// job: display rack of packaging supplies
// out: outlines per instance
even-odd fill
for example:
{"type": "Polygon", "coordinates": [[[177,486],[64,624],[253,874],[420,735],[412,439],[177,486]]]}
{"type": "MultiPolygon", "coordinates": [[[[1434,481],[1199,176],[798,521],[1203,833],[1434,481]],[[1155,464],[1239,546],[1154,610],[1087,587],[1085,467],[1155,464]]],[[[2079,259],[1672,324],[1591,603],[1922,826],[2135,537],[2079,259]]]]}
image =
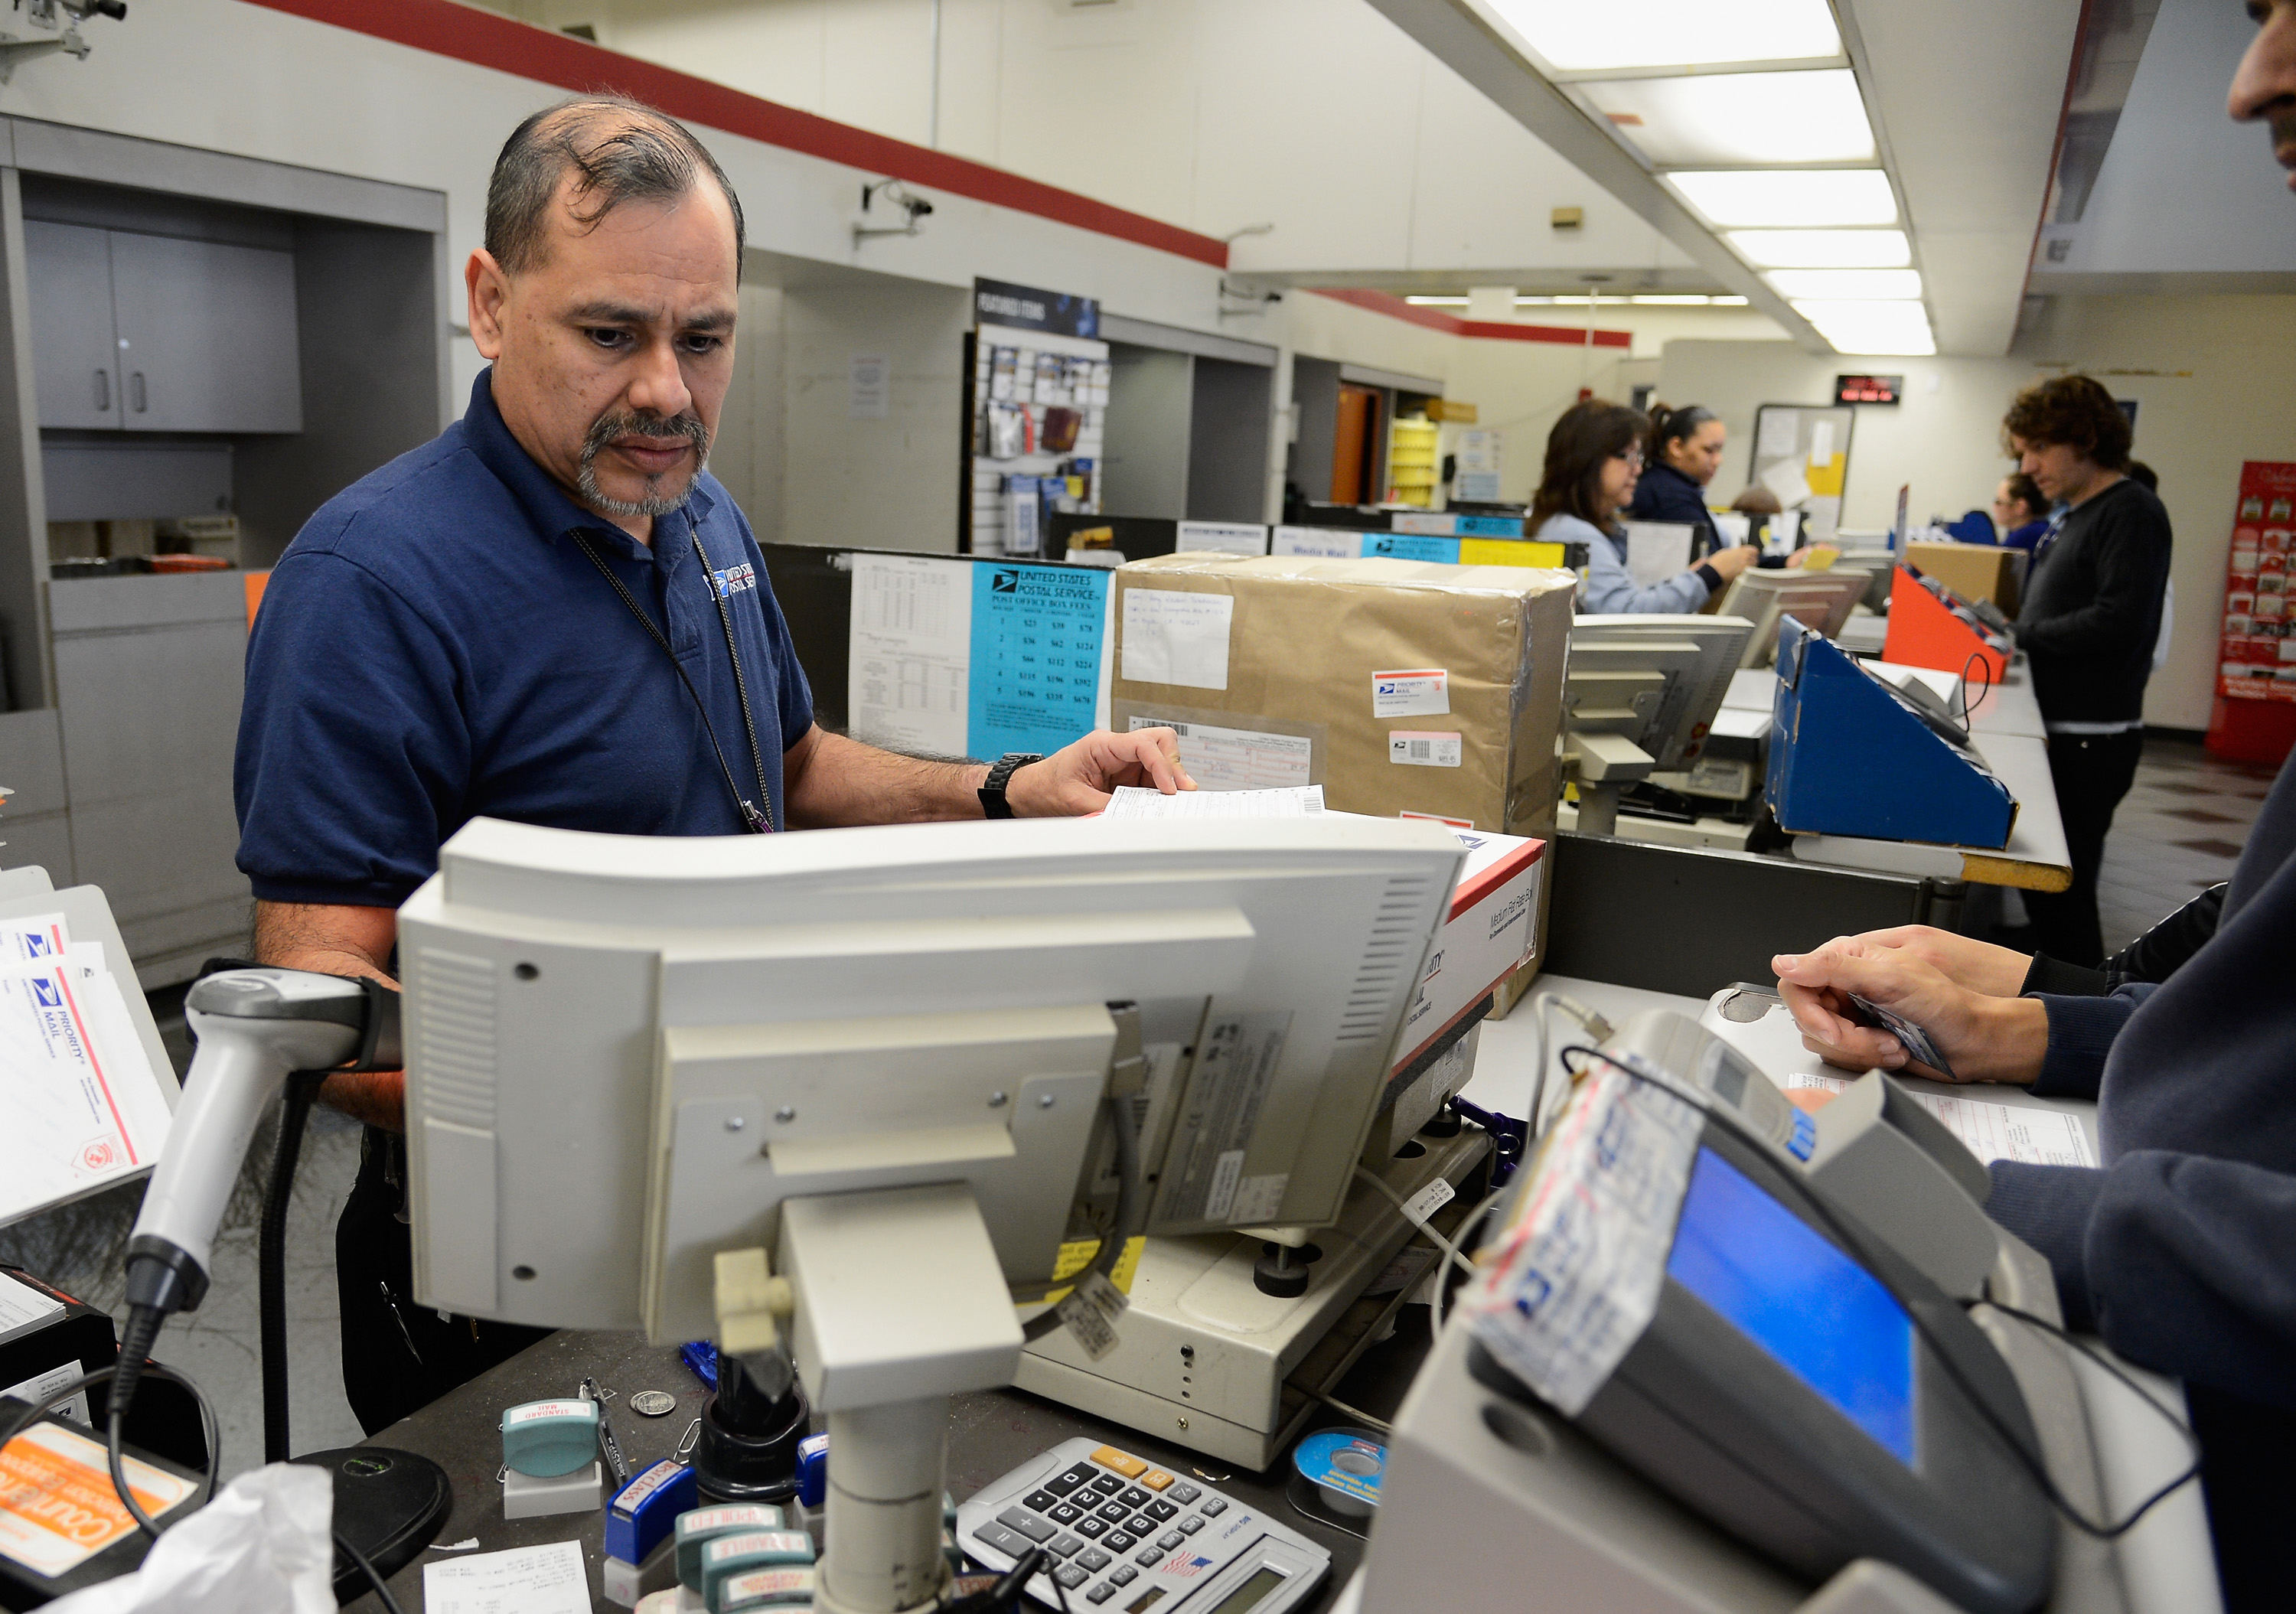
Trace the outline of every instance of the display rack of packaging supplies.
{"type": "Polygon", "coordinates": [[[1909,700],[1808,627],[1789,618],[1782,619],[1777,684],[1767,783],[1767,802],[1785,831],[1992,848],[2006,846],[2015,822],[2018,805],[2007,788],[1966,743],[1949,737],[1950,725],[1923,714],[1909,700]]]}

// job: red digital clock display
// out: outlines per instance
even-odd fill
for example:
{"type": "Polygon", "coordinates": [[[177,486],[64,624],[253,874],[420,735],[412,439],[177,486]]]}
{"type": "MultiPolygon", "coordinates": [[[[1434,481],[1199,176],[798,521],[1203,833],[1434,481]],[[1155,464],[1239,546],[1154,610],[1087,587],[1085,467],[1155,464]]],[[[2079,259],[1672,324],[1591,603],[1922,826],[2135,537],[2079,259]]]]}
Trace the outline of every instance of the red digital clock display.
{"type": "Polygon", "coordinates": [[[1903,375],[1865,374],[1861,375],[1836,375],[1833,401],[1838,405],[1898,405],[1901,400],[1905,379],[1903,375]]]}

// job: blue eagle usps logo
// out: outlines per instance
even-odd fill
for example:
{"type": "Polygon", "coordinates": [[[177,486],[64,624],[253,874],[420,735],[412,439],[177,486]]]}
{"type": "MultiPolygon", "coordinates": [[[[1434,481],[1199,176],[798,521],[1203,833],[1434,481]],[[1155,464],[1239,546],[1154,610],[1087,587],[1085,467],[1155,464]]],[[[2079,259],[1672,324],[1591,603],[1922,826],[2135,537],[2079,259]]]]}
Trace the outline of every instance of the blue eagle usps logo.
{"type": "Polygon", "coordinates": [[[754,568],[749,562],[741,562],[728,568],[712,571],[712,576],[720,598],[729,598],[741,593],[754,591],[758,585],[754,568]]]}

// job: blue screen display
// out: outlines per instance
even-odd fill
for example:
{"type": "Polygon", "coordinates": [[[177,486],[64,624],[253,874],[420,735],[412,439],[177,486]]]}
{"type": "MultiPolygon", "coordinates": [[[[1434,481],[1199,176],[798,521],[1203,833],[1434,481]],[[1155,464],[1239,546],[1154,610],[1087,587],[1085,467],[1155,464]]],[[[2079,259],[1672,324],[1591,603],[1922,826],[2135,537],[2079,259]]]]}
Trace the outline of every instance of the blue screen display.
{"type": "Polygon", "coordinates": [[[1906,1313],[1882,1283],[1711,1149],[1702,1148],[1692,1172],[1667,1274],[1728,1321],[1908,1467],[1915,1462],[1912,1324],[1906,1313]]]}

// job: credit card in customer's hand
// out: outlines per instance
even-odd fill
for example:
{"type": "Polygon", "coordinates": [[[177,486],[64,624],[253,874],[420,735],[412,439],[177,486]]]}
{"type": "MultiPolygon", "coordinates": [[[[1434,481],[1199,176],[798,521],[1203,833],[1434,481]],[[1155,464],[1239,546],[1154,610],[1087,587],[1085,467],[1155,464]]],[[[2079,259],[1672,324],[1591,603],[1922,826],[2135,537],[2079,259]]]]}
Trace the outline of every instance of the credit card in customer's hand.
{"type": "Polygon", "coordinates": [[[1846,995],[1855,1012],[1851,1017],[1870,1028],[1885,1030],[1898,1039],[1913,1061],[1935,1070],[1948,1079],[1955,1079],[1951,1066],[1922,1028],[1895,1012],[1853,993],[1846,995]]]}

